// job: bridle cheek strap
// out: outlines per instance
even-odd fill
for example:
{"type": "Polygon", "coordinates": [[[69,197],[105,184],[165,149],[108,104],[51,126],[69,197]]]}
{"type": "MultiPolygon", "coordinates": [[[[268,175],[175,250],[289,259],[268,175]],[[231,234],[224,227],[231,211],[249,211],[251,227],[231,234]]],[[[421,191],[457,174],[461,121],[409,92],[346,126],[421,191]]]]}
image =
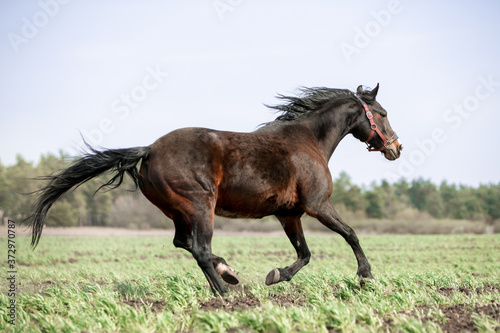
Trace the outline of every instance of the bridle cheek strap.
{"type": "Polygon", "coordinates": [[[367,104],[360,97],[356,95],[356,96],[361,103],[365,111],[365,114],[370,123],[371,131],[368,137],[363,143],[366,143],[368,151],[383,151],[386,149],[394,142],[399,138],[395,132],[392,137],[388,140],[386,139],[377,126],[374,121],[372,112],[369,109],[367,104]],[[376,132],[383,142],[383,144],[380,148],[376,148],[370,147],[369,143],[373,138],[376,132]]]}

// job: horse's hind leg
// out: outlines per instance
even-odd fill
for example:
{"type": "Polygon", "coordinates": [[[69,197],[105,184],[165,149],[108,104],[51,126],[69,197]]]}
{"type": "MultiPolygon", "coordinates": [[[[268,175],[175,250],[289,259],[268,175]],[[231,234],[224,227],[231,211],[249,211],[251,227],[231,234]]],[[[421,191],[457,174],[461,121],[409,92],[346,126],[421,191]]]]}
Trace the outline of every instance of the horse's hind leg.
{"type": "MultiPolygon", "coordinates": [[[[178,217],[174,218],[175,231],[174,242],[173,240],[174,246],[185,249],[192,254],[193,238],[193,232],[191,223],[185,218],[184,218],[180,213],[178,217]]],[[[214,254],[212,254],[211,259],[213,265],[216,272],[226,283],[235,285],[239,283],[239,280],[234,269],[229,266],[225,260],[225,259],[214,254]]]]}
{"type": "Polygon", "coordinates": [[[221,296],[227,293],[226,287],[224,286],[215,269],[212,261],[211,242],[213,234],[213,212],[202,212],[188,218],[191,223],[193,231],[192,244],[192,254],[205,275],[215,296],[218,292],[221,296]]]}
{"type": "Polygon", "coordinates": [[[291,265],[284,268],[276,268],[270,272],[268,274],[266,278],[266,285],[271,285],[283,281],[288,281],[303,267],[308,264],[311,255],[305,240],[299,214],[299,216],[285,216],[287,217],[277,216],[277,217],[281,223],[290,241],[294,247],[297,253],[297,261],[291,265]]]}
{"type": "Polygon", "coordinates": [[[181,216],[180,216],[173,219],[175,227],[175,234],[173,242],[174,246],[180,248],[184,249],[191,253],[192,251],[192,228],[190,222],[185,219],[181,216]]]}

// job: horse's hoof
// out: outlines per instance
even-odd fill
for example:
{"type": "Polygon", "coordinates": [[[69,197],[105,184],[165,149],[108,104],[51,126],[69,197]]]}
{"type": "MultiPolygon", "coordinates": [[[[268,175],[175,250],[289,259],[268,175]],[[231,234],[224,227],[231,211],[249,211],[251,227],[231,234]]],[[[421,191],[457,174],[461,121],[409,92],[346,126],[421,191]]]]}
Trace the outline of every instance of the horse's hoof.
{"type": "Polygon", "coordinates": [[[360,287],[364,287],[366,285],[371,283],[375,281],[373,277],[360,277],[359,284],[360,282],[360,287]]]}
{"type": "Polygon", "coordinates": [[[270,285],[280,282],[280,273],[278,269],[279,268],[276,268],[274,269],[268,273],[265,283],[269,286],[270,285]]]}
{"type": "Polygon", "coordinates": [[[227,283],[232,285],[236,285],[240,282],[236,273],[230,270],[227,270],[221,274],[221,278],[227,283]]]}
{"type": "Polygon", "coordinates": [[[229,266],[223,263],[219,263],[215,268],[218,275],[220,275],[223,280],[227,283],[230,284],[235,285],[239,283],[239,279],[234,270],[229,266]]]}

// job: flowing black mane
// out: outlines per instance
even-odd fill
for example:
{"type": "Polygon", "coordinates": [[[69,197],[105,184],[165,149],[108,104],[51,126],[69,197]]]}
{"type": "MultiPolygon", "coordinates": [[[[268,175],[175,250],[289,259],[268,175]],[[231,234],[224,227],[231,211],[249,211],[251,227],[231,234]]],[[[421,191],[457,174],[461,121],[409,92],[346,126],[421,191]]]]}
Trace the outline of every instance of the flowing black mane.
{"type": "Polygon", "coordinates": [[[283,113],[274,120],[277,121],[289,121],[294,120],[304,115],[319,109],[327,103],[334,99],[341,99],[353,97],[354,93],[349,90],[343,89],[337,89],[322,87],[315,87],[311,88],[303,87],[300,90],[300,96],[285,96],[280,94],[276,97],[287,102],[280,105],[266,106],[272,109],[279,110],[277,111],[283,113]]]}

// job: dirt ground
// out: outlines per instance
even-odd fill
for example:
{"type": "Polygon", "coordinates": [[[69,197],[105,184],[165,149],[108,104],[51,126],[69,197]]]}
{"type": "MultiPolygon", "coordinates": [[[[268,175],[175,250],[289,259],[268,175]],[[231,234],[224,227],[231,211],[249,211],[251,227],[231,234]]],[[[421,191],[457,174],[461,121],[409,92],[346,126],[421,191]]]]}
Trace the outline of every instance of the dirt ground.
{"type": "MultiPolygon", "coordinates": [[[[443,332],[472,332],[477,330],[474,321],[474,317],[487,315],[496,321],[500,321],[500,304],[497,299],[488,304],[478,304],[470,305],[460,304],[452,306],[441,306],[440,310],[447,320],[438,323],[443,332]]],[[[59,236],[68,237],[173,237],[174,230],[157,229],[145,230],[136,230],[100,227],[45,227],[43,233],[43,237],[55,237],[59,236]]],[[[230,286],[231,297],[215,297],[205,302],[200,302],[199,309],[205,311],[223,310],[229,312],[243,310],[247,308],[257,308],[261,306],[261,301],[244,286],[230,286]]],[[[270,295],[269,300],[277,305],[282,307],[291,306],[302,306],[307,304],[307,296],[299,290],[291,296],[277,295],[270,295]]],[[[125,303],[134,308],[146,307],[155,312],[162,311],[166,304],[162,301],[156,301],[140,298],[136,299],[124,300],[125,303]]],[[[283,231],[264,233],[242,232],[232,232],[216,230],[214,236],[281,236],[286,237],[283,231]]],[[[487,285],[476,290],[460,287],[458,291],[467,295],[475,293],[479,294],[499,288],[497,285],[487,285]]],[[[30,230],[23,226],[15,225],[16,236],[30,236],[30,230]]],[[[437,291],[443,295],[451,297],[456,290],[450,287],[443,287],[437,291]]],[[[388,329],[394,324],[392,318],[383,318],[383,329],[388,329]]],[[[410,317],[418,317],[417,311],[404,311],[403,314],[410,317]]],[[[7,236],[7,226],[0,226],[0,236],[7,236]]],[[[43,283],[32,287],[37,290],[43,290],[47,286],[43,283]]],[[[435,321],[435,318],[425,317],[421,321],[435,321]]],[[[334,332],[334,329],[328,331],[334,332]]],[[[48,280],[45,284],[50,283],[48,280]]]]}
{"type": "MultiPolygon", "coordinates": [[[[174,237],[174,229],[160,229],[138,230],[104,227],[44,227],[42,235],[44,237],[56,236],[75,237],[174,237]]],[[[214,237],[221,236],[282,236],[287,237],[283,231],[263,232],[243,232],[225,231],[216,229],[214,232],[214,237]]],[[[25,226],[16,224],[16,236],[31,236],[31,230],[25,226]]],[[[7,236],[7,226],[0,226],[0,236],[7,236]]],[[[308,235],[312,235],[316,234],[320,235],[333,234],[333,233],[308,232],[308,235]]]]}
{"type": "MultiPolygon", "coordinates": [[[[462,304],[451,306],[442,306],[440,309],[446,318],[446,321],[438,323],[443,332],[475,332],[477,329],[473,319],[476,316],[482,316],[486,315],[497,321],[500,321],[500,303],[492,300],[490,304],[481,304],[473,306],[462,304]]],[[[231,297],[215,297],[206,302],[200,302],[200,310],[205,311],[223,310],[229,312],[259,307],[261,306],[261,301],[244,287],[238,286],[230,286],[231,297]]],[[[270,300],[278,306],[301,306],[307,303],[307,296],[298,292],[293,296],[271,295],[270,300]]],[[[128,300],[123,302],[133,307],[148,307],[154,311],[161,311],[165,303],[141,299],[136,300],[128,300]]],[[[390,329],[393,323],[391,318],[384,318],[383,323],[384,329],[390,329]]],[[[406,315],[417,318],[416,311],[405,312],[406,315]]],[[[468,293],[475,292],[472,290],[465,289],[460,292],[468,293]]],[[[433,320],[433,318],[423,317],[423,321],[433,320]]],[[[337,332],[332,328],[327,328],[329,332],[337,332]]],[[[483,290],[476,290],[479,294],[483,290]]],[[[450,290],[442,290],[446,293],[450,290]]]]}
{"type": "MultiPolygon", "coordinates": [[[[115,228],[103,227],[44,227],[42,235],[43,237],[52,236],[81,237],[99,237],[128,236],[132,237],[134,236],[139,237],[174,236],[174,230],[158,230],[154,229],[148,230],[136,230],[115,228]]],[[[16,236],[31,236],[31,230],[25,226],[16,224],[16,236]]],[[[0,229],[0,235],[7,235],[7,228],[3,225],[0,229]]]]}

